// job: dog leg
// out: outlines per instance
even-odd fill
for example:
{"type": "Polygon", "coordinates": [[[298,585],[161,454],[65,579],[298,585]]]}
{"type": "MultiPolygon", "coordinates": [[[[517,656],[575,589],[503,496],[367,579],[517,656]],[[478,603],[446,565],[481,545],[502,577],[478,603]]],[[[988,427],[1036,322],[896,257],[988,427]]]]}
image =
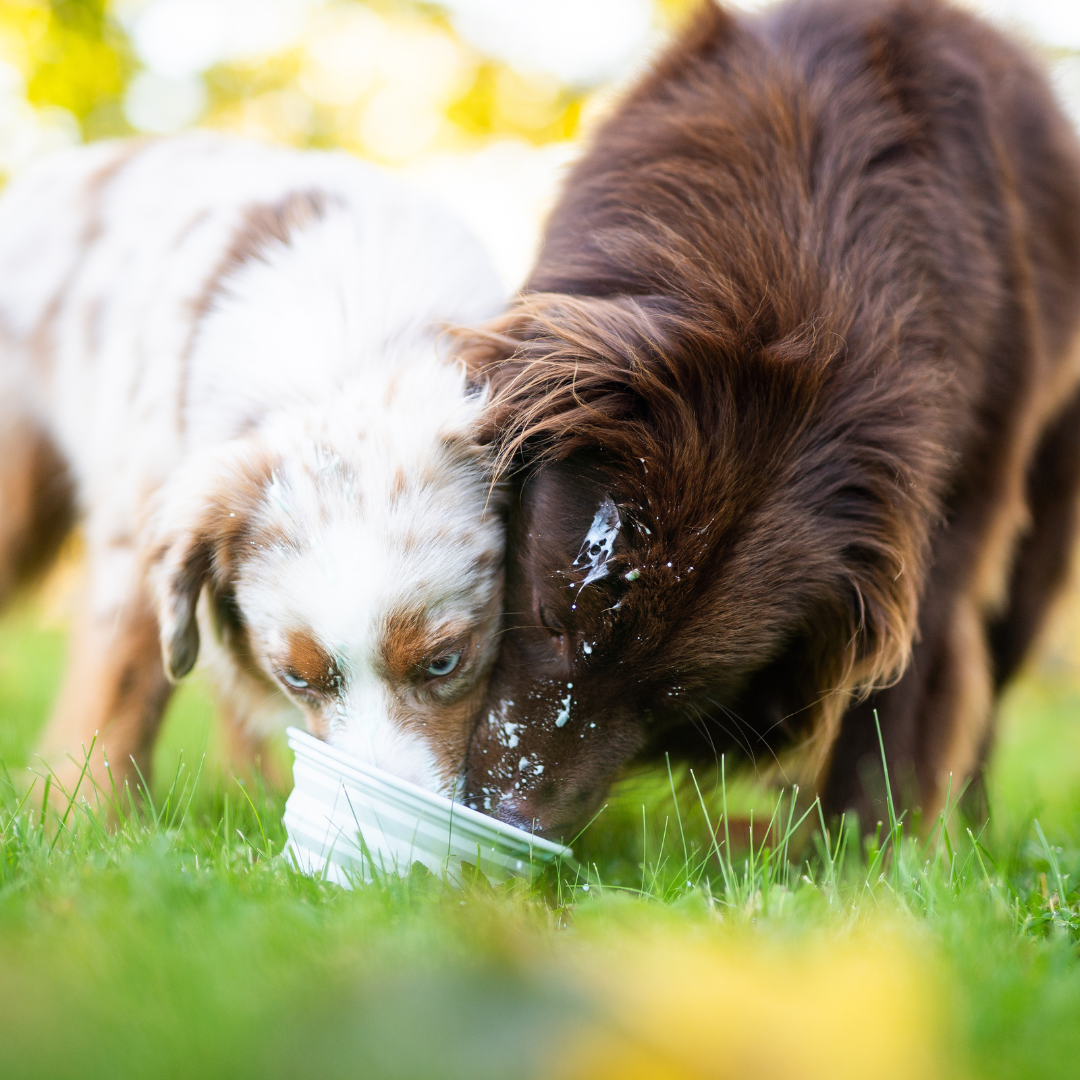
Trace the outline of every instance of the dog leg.
{"type": "Polygon", "coordinates": [[[1006,610],[990,627],[989,633],[994,663],[996,685],[999,689],[1011,678],[1023,661],[1069,576],[1076,541],[1080,498],[1080,394],[1077,394],[1056,421],[1044,432],[1027,479],[1028,502],[1031,515],[1031,525],[1017,552],[1011,576],[1006,610]]]}
{"type": "Polygon", "coordinates": [[[965,783],[977,771],[990,728],[994,694],[988,644],[980,611],[968,595],[955,596],[947,607],[935,605],[934,617],[925,621],[909,667],[898,683],[852,706],[843,717],[822,792],[825,809],[832,814],[855,810],[865,831],[889,820],[878,722],[897,814],[904,808],[920,808],[924,826],[929,827],[947,799],[953,805],[965,783]]]}
{"type": "Polygon", "coordinates": [[[6,601],[18,586],[26,583],[47,567],[55,557],[74,520],[74,502],[72,485],[64,460],[50,439],[28,416],[16,416],[0,401],[0,606],[6,601]]]}
{"type": "Polygon", "coordinates": [[[126,570],[135,583],[124,597],[106,605],[95,593],[93,583],[74,630],[65,682],[52,717],[39,744],[38,753],[53,774],[54,784],[71,796],[85,765],[90,776],[81,785],[79,796],[93,803],[93,785],[100,787],[102,800],[111,795],[113,784],[121,794],[125,783],[138,784],[134,766],[149,780],[150,753],[172,688],[163,670],[157,620],[134,570],[135,558],[127,554],[107,560],[91,558],[98,581],[106,575],[113,586],[126,570]]]}
{"type": "MultiPolygon", "coordinates": [[[[1080,492],[1080,395],[1075,395],[1063,413],[1045,429],[1032,446],[1015,499],[1000,497],[992,504],[1001,517],[978,520],[960,513],[940,540],[920,613],[919,635],[908,670],[895,686],[875,693],[845,713],[822,793],[831,812],[856,808],[865,827],[886,819],[884,778],[873,712],[878,714],[894,793],[900,806],[920,806],[928,824],[941,808],[951,785],[951,800],[968,779],[975,790],[991,741],[995,695],[1022,662],[1068,575],[1077,527],[1077,509],[1080,492]],[[1003,615],[997,589],[986,588],[990,579],[1002,581],[1005,601],[1003,615]],[[964,575],[963,566],[978,566],[982,560],[992,572],[964,575]],[[1012,533],[1012,544],[994,543],[994,539],[1012,533]]],[[[967,808],[977,812],[978,790],[967,808]]]]}
{"type": "Polygon", "coordinates": [[[928,586],[920,624],[922,639],[915,647],[910,668],[896,686],[874,694],[845,714],[825,787],[825,802],[833,812],[855,807],[865,827],[887,818],[884,780],[873,712],[878,711],[894,793],[901,805],[920,805],[927,825],[943,806],[947,793],[954,802],[964,782],[972,781],[973,796],[965,801],[970,812],[981,812],[980,772],[991,745],[995,696],[1027,655],[1071,569],[1080,500],[1080,395],[1075,396],[1062,414],[1043,433],[1026,475],[1026,499],[1031,522],[1012,560],[1006,610],[987,624],[984,606],[967,593],[949,593],[950,572],[934,574],[928,586]]]}

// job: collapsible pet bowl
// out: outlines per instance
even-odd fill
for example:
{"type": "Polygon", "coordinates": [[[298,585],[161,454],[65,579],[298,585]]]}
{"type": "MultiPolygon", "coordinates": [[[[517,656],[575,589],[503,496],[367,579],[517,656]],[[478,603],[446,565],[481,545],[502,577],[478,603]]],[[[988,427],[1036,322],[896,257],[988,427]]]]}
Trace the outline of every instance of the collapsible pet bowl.
{"type": "Polygon", "coordinates": [[[370,881],[383,875],[407,875],[415,862],[458,883],[471,874],[462,864],[477,868],[492,882],[514,876],[532,879],[554,860],[573,856],[570,849],[522,831],[372,766],[296,728],[288,728],[288,742],[294,752],[294,789],[286,803],[284,818],[291,858],[301,870],[347,886],[360,879],[370,881]]]}

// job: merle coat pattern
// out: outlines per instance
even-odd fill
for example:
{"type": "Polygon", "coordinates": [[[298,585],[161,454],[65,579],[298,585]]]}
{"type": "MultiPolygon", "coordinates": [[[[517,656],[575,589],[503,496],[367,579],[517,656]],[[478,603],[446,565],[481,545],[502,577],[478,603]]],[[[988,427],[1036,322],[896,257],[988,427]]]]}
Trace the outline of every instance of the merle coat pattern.
{"type": "Polygon", "coordinates": [[[39,747],[60,798],[92,797],[86,774],[105,791],[146,770],[172,684],[201,660],[222,704],[224,744],[236,765],[249,766],[273,731],[295,722],[359,758],[433,790],[455,791],[495,654],[501,617],[504,532],[499,494],[491,490],[492,451],[481,442],[484,396],[438,343],[446,324],[489,317],[502,307],[503,295],[482,246],[454,216],[399,181],[345,155],[269,147],[202,132],[169,139],[105,142],[47,157],[11,181],[0,198],[0,605],[47,563],[77,521],[86,547],[86,576],[63,689],[39,747]]]}

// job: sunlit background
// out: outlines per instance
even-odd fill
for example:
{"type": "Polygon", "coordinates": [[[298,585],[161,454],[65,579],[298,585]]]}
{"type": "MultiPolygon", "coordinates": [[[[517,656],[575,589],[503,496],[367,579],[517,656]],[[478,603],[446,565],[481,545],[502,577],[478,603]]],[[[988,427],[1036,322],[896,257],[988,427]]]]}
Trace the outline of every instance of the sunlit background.
{"type": "MultiPolygon", "coordinates": [[[[545,213],[556,195],[560,178],[595,123],[699,0],[75,0],[0,0],[0,179],[54,148],[133,133],[166,134],[199,125],[284,144],[342,149],[397,170],[456,208],[486,241],[509,289],[521,285],[535,253],[545,213]]],[[[1012,783],[1034,799],[1057,784],[1080,791],[1079,771],[1066,763],[1080,760],[1080,723],[1063,723],[1050,734],[1025,735],[1038,711],[1069,718],[1080,711],[1080,591],[1074,590],[1052,626],[1029,678],[1013,691],[1001,730],[1001,747],[1013,763],[1012,783]],[[1058,749],[1054,770],[1044,750],[1051,737],[1058,749]]],[[[1080,0],[972,0],[972,5],[1030,41],[1044,56],[1064,105],[1080,123],[1080,0]]],[[[61,573],[55,596],[70,595],[61,573]]]]}
{"type": "MultiPolygon", "coordinates": [[[[682,0],[367,0],[0,0],[0,173],[7,174],[56,146],[133,133],[168,133],[199,125],[298,146],[338,147],[401,170],[455,206],[485,238],[509,286],[520,284],[534,252],[540,223],[565,165],[593,121],[695,2],[682,0]]],[[[1075,0],[986,0],[979,6],[1046,49],[1063,97],[1080,117],[1080,4],[1075,0]]]]}

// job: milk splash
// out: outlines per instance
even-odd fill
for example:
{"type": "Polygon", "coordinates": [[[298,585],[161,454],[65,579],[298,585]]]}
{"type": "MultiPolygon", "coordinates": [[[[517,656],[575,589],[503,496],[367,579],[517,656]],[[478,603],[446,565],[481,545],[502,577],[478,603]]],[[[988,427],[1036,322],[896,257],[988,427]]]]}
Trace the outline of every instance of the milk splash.
{"type": "Polygon", "coordinates": [[[588,572],[580,587],[583,587],[607,575],[607,564],[612,555],[614,543],[621,525],[618,510],[610,496],[606,496],[595,514],[588,532],[585,537],[578,555],[572,565],[577,568],[588,567],[588,572]]]}
{"type": "Polygon", "coordinates": [[[562,707],[556,717],[555,724],[556,728],[561,728],[566,725],[570,717],[571,695],[567,694],[561,701],[562,707]]]}

